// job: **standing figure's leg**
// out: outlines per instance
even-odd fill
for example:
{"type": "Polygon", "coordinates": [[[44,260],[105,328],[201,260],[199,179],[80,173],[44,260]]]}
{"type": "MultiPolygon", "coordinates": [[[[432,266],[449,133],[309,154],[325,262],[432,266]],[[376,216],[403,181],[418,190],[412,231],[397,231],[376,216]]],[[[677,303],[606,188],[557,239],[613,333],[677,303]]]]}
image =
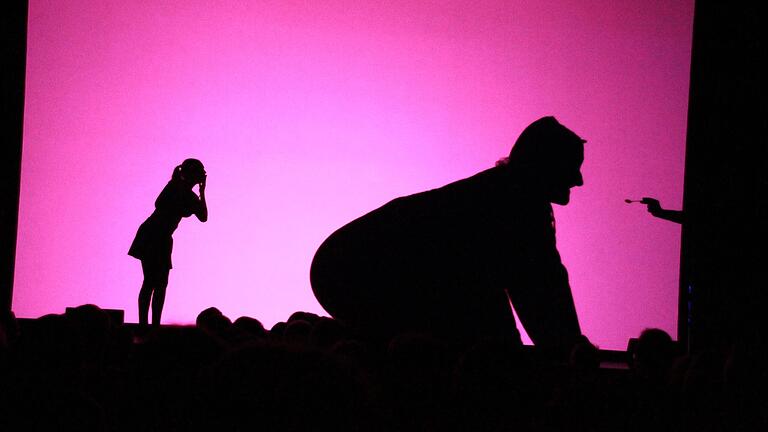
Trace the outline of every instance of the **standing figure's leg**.
{"type": "Polygon", "coordinates": [[[164,302],[169,273],[170,269],[167,266],[146,260],[142,260],[142,268],[144,275],[144,281],[139,296],[139,316],[140,324],[145,325],[148,323],[148,318],[150,302],[152,306],[152,322],[153,326],[159,326],[164,302]]]}
{"type": "Polygon", "coordinates": [[[152,300],[152,325],[156,327],[160,325],[161,317],[167,288],[170,268],[159,268],[157,274],[157,282],[154,290],[154,294],[152,300]]]}
{"type": "Polygon", "coordinates": [[[138,298],[139,318],[139,324],[143,326],[148,324],[148,319],[149,309],[153,290],[152,265],[142,260],[143,281],[138,298]]]}

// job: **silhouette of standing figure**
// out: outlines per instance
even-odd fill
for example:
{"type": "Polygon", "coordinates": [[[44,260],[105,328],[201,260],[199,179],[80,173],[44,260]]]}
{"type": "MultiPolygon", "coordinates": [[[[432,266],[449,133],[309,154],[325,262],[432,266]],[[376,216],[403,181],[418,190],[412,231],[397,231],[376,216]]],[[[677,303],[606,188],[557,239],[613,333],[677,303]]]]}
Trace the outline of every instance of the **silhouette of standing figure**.
{"type": "Polygon", "coordinates": [[[398,198],[340,228],[324,241],[314,256],[310,276],[313,292],[320,303],[331,315],[359,331],[380,337],[389,337],[404,332],[425,331],[458,341],[470,342],[486,336],[520,339],[509,303],[513,304],[522,324],[536,345],[563,349],[577,340],[581,332],[566,272],[555,245],[555,227],[551,203],[565,205],[570,201],[570,188],[584,184],[580,170],[584,155],[584,140],[562,125],[553,117],[544,117],[529,125],[518,138],[509,156],[492,168],[437,189],[398,198]]]}
{"type": "Polygon", "coordinates": [[[169,272],[172,267],[171,255],[173,242],[172,235],[182,218],[188,217],[194,214],[202,223],[208,220],[208,212],[205,195],[207,176],[203,165],[198,159],[186,159],[183,163],[175,168],[171,179],[155,201],[155,210],[139,228],[128,254],[140,260],[144,277],[138,300],[140,324],[147,325],[150,303],[152,307],[152,326],[159,326],[167,288],[169,272]],[[199,185],[199,198],[192,190],[195,184],[199,185]]]}

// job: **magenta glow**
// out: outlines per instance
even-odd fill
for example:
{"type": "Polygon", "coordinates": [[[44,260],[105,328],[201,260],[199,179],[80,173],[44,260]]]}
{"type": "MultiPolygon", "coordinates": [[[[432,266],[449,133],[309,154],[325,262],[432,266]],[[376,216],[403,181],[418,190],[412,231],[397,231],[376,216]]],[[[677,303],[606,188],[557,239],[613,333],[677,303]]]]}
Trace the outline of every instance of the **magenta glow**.
{"type": "Polygon", "coordinates": [[[650,217],[642,206],[624,204],[624,198],[657,197],[667,208],[681,208],[693,1],[437,2],[284,1],[248,2],[179,1],[147,2],[75,0],[64,2],[30,0],[22,184],[13,307],[19,317],[34,317],[84,303],[125,310],[127,321],[137,321],[136,301],[141,280],[140,263],[126,255],[131,240],[175,166],[188,156],[202,160],[208,172],[209,222],[184,219],[174,237],[174,263],[163,317],[165,323],[192,323],[200,310],[213,305],[232,318],[249,314],[269,326],[298,310],[323,313],[309,287],[308,269],[316,248],[335,229],[392,198],[439,186],[484,170],[505,154],[526,124],[551,114],[586,140],[585,186],[573,190],[570,205],[556,208],[558,246],[569,273],[583,332],[604,349],[621,349],[645,327],[658,327],[676,334],[680,226],[650,217]]]}

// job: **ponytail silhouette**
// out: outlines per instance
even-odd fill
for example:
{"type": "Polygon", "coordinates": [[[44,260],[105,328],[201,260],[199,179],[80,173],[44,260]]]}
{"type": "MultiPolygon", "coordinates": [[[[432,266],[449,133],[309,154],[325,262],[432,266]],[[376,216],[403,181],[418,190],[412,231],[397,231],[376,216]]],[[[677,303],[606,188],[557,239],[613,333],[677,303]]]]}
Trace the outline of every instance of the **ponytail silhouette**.
{"type": "Polygon", "coordinates": [[[177,181],[181,179],[182,177],[182,165],[179,165],[174,168],[171,179],[173,181],[177,181]]]}

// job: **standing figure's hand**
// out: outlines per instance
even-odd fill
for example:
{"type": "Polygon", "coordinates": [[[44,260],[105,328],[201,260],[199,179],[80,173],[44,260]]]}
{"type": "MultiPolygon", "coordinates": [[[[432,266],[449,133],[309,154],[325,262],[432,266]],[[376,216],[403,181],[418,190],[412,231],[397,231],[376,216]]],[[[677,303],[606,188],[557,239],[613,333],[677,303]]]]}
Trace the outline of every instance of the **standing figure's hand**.
{"type": "Polygon", "coordinates": [[[205,192],[207,177],[207,175],[204,175],[203,179],[199,184],[199,190],[201,194],[205,192]]]}

